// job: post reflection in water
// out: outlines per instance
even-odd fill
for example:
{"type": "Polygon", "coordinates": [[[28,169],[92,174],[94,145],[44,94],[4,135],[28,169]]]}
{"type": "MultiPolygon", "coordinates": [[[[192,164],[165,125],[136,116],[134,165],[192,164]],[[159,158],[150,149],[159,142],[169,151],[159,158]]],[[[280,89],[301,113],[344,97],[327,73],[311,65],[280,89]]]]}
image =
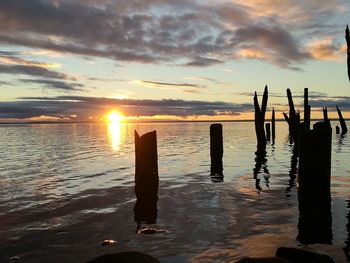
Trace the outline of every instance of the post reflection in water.
{"type": "Polygon", "coordinates": [[[118,151],[120,150],[121,142],[121,131],[122,125],[118,122],[112,122],[108,124],[108,132],[110,144],[113,151],[118,151]]]}
{"type": "Polygon", "coordinates": [[[254,177],[255,181],[256,179],[255,186],[258,191],[261,191],[262,189],[260,182],[259,174],[261,173],[261,169],[264,174],[264,180],[267,188],[269,188],[269,182],[270,174],[268,168],[266,154],[266,148],[264,147],[257,147],[257,151],[254,153],[256,154],[255,161],[255,166],[253,170],[254,177]]]}

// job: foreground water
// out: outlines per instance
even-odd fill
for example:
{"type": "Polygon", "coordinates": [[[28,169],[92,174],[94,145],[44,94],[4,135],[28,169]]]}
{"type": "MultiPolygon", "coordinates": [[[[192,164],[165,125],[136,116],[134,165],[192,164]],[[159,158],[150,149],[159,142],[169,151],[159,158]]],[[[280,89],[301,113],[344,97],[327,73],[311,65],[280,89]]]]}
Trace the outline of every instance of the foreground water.
{"type": "MultiPolygon", "coordinates": [[[[156,257],[162,262],[233,262],[245,256],[272,256],[278,246],[296,246],[298,215],[297,188],[295,180],[296,164],[285,123],[277,123],[276,143],[267,145],[266,165],[259,172],[258,177],[254,180],[256,142],[253,123],[245,122],[223,123],[224,135],[224,182],[217,182],[210,177],[209,136],[209,123],[114,124],[0,125],[0,262],[82,262],[102,254],[128,250],[135,250],[145,252],[156,257]],[[157,129],[160,179],[157,226],[169,232],[152,235],[140,235],[135,233],[136,224],[133,219],[133,207],[136,200],[133,192],[134,172],[134,129],[141,133],[157,129]],[[119,241],[116,245],[103,247],[98,244],[105,239],[113,239],[119,241]]],[[[349,137],[332,134],[332,192],[333,244],[312,246],[332,255],[338,262],[346,262],[344,248],[349,247],[350,166],[348,162],[350,154],[349,137]]]]}

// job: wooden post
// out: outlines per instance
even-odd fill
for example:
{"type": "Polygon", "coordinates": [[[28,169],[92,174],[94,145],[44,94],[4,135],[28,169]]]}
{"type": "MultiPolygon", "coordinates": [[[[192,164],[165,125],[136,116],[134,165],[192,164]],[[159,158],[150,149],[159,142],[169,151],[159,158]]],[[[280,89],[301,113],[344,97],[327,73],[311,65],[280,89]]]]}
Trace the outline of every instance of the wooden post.
{"type": "Polygon", "coordinates": [[[257,96],[257,95],[256,91],[254,97],[255,117],[255,127],[257,139],[258,147],[258,149],[264,149],[266,146],[266,140],[264,123],[265,121],[265,115],[267,106],[268,96],[268,88],[266,84],[264,91],[262,101],[261,109],[260,109],[257,96]]]}
{"type": "Polygon", "coordinates": [[[323,111],[324,121],[325,122],[329,125],[330,125],[330,121],[328,117],[328,111],[326,106],[324,109],[323,107],[323,111]]]}
{"type": "Polygon", "coordinates": [[[342,131],[342,135],[343,134],[347,133],[348,129],[347,130],[347,126],[340,110],[337,105],[336,107],[338,114],[341,127],[342,131]]]}
{"type": "Polygon", "coordinates": [[[297,144],[298,134],[300,123],[300,112],[296,113],[292,96],[292,94],[289,88],[287,89],[287,93],[289,108],[289,116],[285,113],[283,113],[284,117],[287,122],[289,126],[289,131],[290,135],[293,140],[295,144],[297,144]]]}
{"type": "Polygon", "coordinates": [[[310,106],[308,103],[308,88],[304,88],[304,127],[306,130],[310,130],[311,107],[310,106]]]}
{"type": "Polygon", "coordinates": [[[158,187],[159,182],[157,156],[157,145],[156,130],[145,134],[140,137],[135,129],[135,192],[137,199],[134,209],[134,217],[139,229],[141,223],[153,224],[156,223],[157,215],[158,187]]]}
{"type": "Polygon", "coordinates": [[[269,141],[270,141],[271,137],[271,127],[270,123],[266,123],[265,125],[266,131],[266,140],[269,141]]]}
{"type": "Polygon", "coordinates": [[[350,82],[350,39],[349,28],[347,24],[345,31],[345,37],[347,45],[347,68],[348,78],[350,82]]]}
{"type": "Polygon", "coordinates": [[[319,122],[314,125],[314,129],[309,131],[302,129],[300,133],[299,150],[299,160],[298,181],[299,187],[298,191],[299,211],[299,221],[298,226],[299,232],[297,240],[304,244],[311,244],[318,243],[331,244],[332,237],[331,198],[330,186],[331,174],[331,146],[332,130],[328,122],[319,122]]]}
{"type": "Polygon", "coordinates": [[[210,127],[210,146],[211,166],[211,175],[217,175],[222,176],[223,174],[223,164],[222,160],[223,156],[223,141],[222,124],[212,124],[210,127]]]}
{"type": "Polygon", "coordinates": [[[272,139],[274,142],[275,138],[275,111],[273,107],[272,114],[271,122],[272,126],[272,139]]]}

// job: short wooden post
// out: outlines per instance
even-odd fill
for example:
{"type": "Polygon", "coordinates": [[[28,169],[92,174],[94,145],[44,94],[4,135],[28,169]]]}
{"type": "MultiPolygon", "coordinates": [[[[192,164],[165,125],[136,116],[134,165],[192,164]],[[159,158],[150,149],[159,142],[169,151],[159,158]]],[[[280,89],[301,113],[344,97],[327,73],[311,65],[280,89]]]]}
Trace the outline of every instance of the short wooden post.
{"type": "Polygon", "coordinates": [[[211,175],[217,175],[222,176],[223,174],[223,160],[222,162],[223,154],[223,139],[222,124],[212,124],[210,127],[210,147],[211,167],[211,175]]]}
{"type": "Polygon", "coordinates": [[[342,134],[348,133],[346,132],[348,131],[346,123],[342,115],[342,113],[338,106],[336,106],[337,112],[338,112],[339,120],[341,126],[342,134]]]}
{"type": "Polygon", "coordinates": [[[336,134],[340,134],[340,128],[337,124],[336,127],[336,134]]]}
{"type": "Polygon", "coordinates": [[[272,128],[272,139],[274,142],[275,138],[275,111],[273,107],[272,114],[271,122],[272,126],[271,124],[272,128]]]}
{"type": "Polygon", "coordinates": [[[270,141],[271,137],[271,127],[270,123],[266,123],[265,125],[266,133],[266,140],[269,141],[270,141]]]}
{"type": "Polygon", "coordinates": [[[297,238],[301,243],[306,244],[320,243],[331,244],[332,237],[331,198],[330,186],[331,176],[331,140],[332,130],[328,122],[319,122],[314,125],[313,130],[308,131],[303,128],[300,133],[299,150],[299,164],[298,179],[299,187],[298,191],[299,211],[299,221],[298,225],[299,233],[297,238]]]}
{"type": "Polygon", "coordinates": [[[139,227],[141,223],[153,224],[156,223],[157,217],[158,186],[159,182],[157,156],[157,144],[156,131],[149,132],[141,136],[141,138],[135,130],[135,192],[137,199],[134,209],[134,217],[139,227]]]}

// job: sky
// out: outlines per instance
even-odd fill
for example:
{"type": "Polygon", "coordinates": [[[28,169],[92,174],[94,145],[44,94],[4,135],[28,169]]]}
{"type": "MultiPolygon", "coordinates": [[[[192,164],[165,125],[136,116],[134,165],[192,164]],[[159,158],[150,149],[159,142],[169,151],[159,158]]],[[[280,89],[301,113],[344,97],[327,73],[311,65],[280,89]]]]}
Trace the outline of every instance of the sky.
{"type": "Polygon", "coordinates": [[[118,111],[130,120],[236,120],[253,118],[253,95],[256,90],[260,96],[266,84],[269,90],[268,112],[276,108],[278,118],[282,118],[282,112],[287,110],[286,88],[291,88],[297,109],[302,110],[302,97],[304,88],[308,87],[313,118],[321,117],[321,107],[328,107],[330,117],[336,117],[335,105],[339,106],[345,117],[350,118],[350,89],[346,66],[346,49],[344,31],[346,24],[350,22],[350,2],[346,0],[230,0],[226,1],[160,0],[0,0],[0,122],[52,120],[57,121],[102,121],[110,111],[118,111]]]}

